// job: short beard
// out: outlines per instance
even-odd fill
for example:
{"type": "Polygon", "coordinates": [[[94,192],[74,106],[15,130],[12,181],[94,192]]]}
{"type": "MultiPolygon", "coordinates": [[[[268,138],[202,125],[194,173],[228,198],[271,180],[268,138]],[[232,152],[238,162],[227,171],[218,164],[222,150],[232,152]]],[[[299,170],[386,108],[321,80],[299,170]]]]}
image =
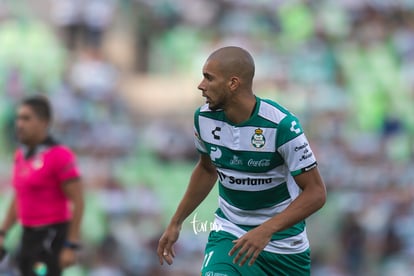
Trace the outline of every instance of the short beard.
{"type": "Polygon", "coordinates": [[[209,109],[213,111],[215,111],[223,109],[223,105],[219,104],[213,105],[213,107],[210,103],[209,105],[209,109]]]}

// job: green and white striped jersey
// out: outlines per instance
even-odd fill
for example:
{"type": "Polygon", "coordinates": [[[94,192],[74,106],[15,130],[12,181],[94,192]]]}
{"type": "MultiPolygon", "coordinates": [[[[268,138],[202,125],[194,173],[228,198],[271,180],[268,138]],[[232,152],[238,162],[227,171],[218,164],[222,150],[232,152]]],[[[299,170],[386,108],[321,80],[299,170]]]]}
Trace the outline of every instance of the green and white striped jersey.
{"type": "MultiPolygon", "coordinates": [[[[211,111],[207,104],[201,107],[195,112],[194,121],[196,148],[203,154],[208,154],[216,167],[219,179],[219,206],[215,215],[215,224],[218,229],[226,231],[239,237],[251,229],[283,211],[300,193],[300,189],[294,180],[293,176],[314,168],[317,164],[307,139],[296,117],[290,112],[274,102],[256,97],[257,103],[253,114],[250,119],[240,124],[233,124],[227,120],[222,110],[211,111]]],[[[304,220],[286,230],[274,234],[270,243],[265,247],[266,251],[284,254],[304,252],[309,247],[304,220]]]]}

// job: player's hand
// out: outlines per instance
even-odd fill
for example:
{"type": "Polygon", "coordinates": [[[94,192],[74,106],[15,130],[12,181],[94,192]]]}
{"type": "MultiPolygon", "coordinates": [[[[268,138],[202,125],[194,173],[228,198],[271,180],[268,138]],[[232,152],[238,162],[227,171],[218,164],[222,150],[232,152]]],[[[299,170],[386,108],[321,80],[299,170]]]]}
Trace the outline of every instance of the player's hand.
{"type": "Polygon", "coordinates": [[[235,244],[229,253],[229,256],[233,256],[234,253],[237,252],[233,261],[236,265],[238,262],[240,266],[244,265],[250,258],[248,265],[253,265],[253,264],[261,252],[264,248],[269,242],[272,236],[272,232],[261,226],[257,226],[259,227],[254,228],[238,239],[233,241],[234,245],[235,244]]]}
{"type": "Polygon", "coordinates": [[[175,252],[173,246],[174,243],[178,240],[180,229],[179,227],[171,226],[169,226],[160,238],[157,250],[157,252],[159,259],[160,264],[163,265],[164,259],[170,266],[173,262],[173,258],[175,257],[175,252]]]}
{"type": "Polygon", "coordinates": [[[60,266],[62,269],[72,265],[76,263],[76,254],[75,250],[68,248],[63,248],[61,252],[60,251],[59,262],[60,266]]]}

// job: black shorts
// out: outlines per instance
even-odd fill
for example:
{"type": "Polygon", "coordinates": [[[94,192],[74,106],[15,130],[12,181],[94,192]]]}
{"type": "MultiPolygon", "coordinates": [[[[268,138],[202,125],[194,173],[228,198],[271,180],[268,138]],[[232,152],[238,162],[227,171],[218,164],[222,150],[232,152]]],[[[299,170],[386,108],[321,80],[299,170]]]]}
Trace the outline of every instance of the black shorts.
{"type": "Polygon", "coordinates": [[[61,269],[59,265],[59,254],[62,249],[67,236],[68,227],[68,223],[61,223],[40,227],[23,227],[23,232],[21,246],[17,256],[18,266],[22,276],[57,276],[61,275],[61,269]]]}

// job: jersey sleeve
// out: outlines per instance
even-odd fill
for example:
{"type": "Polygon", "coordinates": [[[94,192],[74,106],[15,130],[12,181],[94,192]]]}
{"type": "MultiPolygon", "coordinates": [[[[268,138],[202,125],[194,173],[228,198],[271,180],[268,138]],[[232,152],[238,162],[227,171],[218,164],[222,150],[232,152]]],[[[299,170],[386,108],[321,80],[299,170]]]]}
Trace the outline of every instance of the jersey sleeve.
{"type": "Polygon", "coordinates": [[[56,150],[54,158],[55,162],[55,172],[57,177],[59,181],[59,183],[62,183],[68,180],[75,179],[80,177],[80,173],[76,163],[76,159],[75,155],[69,148],[65,147],[61,146],[63,147],[60,147],[56,150]]]}
{"type": "Polygon", "coordinates": [[[197,150],[201,153],[207,153],[207,150],[205,145],[202,139],[201,140],[200,132],[199,119],[200,113],[200,109],[201,108],[197,109],[194,115],[194,142],[197,150]]]}
{"type": "Polygon", "coordinates": [[[276,146],[279,153],[282,156],[286,163],[292,176],[298,175],[313,168],[317,166],[316,160],[308,141],[298,120],[295,116],[289,115],[283,119],[280,123],[278,127],[277,140],[277,144],[276,146]]]}

